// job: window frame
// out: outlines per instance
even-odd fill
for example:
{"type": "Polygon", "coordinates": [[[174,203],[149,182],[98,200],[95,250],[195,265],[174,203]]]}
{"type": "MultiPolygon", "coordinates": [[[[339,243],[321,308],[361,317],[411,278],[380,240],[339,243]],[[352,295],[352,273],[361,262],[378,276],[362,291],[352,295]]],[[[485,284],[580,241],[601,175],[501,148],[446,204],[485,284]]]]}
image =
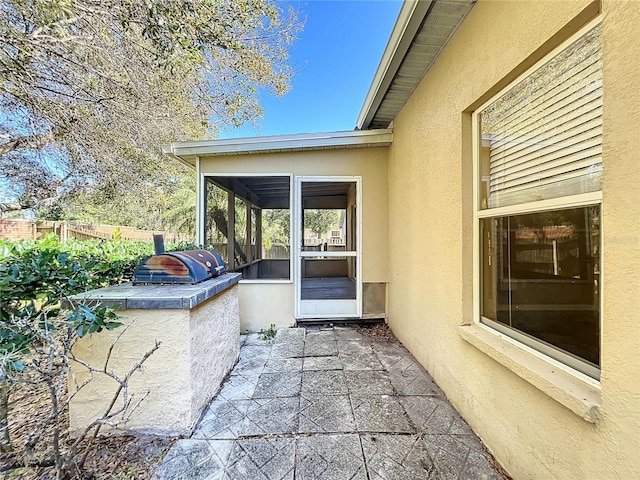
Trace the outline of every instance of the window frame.
{"type": "Polygon", "coordinates": [[[604,233],[602,190],[591,192],[513,205],[490,208],[482,208],[482,173],[480,167],[483,143],[479,114],[487,107],[523,80],[527,78],[574,42],[601,23],[602,19],[598,17],[590,22],[546,55],[523,73],[473,111],[472,115],[473,207],[473,322],[477,325],[482,325],[508,337],[527,348],[541,354],[553,363],[559,362],[577,372],[599,381],[602,364],[597,368],[579,358],[563,352],[529,336],[482,316],[482,257],[480,233],[480,224],[483,219],[506,217],[512,215],[536,213],[577,207],[600,206],[600,268],[599,301],[599,332],[600,352],[602,352],[603,294],[602,282],[604,277],[603,239],[604,233]]]}

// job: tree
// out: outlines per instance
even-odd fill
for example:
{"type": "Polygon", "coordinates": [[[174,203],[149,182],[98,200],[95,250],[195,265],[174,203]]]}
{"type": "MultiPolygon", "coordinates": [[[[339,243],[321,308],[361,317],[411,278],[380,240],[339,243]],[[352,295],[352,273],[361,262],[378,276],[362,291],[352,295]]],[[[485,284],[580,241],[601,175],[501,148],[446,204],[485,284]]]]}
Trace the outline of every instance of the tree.
{"type": "Polygon", "coordinates": [[[160,145],[171,141],[202,138],[227,125],[238,125],[258,118],[261,113],[257,93],[262,89],[277,95],[287,91],[292,70],[288,65],[288,48],[301,25],[293,11],[282,12],[274,0],[161,0],[142,2],[135,0],[4,0],[0,6],[0,175],[10,179],[20,198],[21,207],[29,207],[76,192],[88,192],[115,185],[115,193],[151,194],[159,182],[185,175],[178,164],[161,156],[160,145]]]}
{"type": "Polygon", "coordinates": [[[281,243],[289,245],[290,239],[290,209],[267,209],[262,211],[263,215],[262,223],[263,231],[262,235],[264,244],[267,249],[270,249],[273,243],[281,243]]]}
{"type": "Polygon", "coordinates": [[[108,181],[88,191],[74,191],[63,195],[37,208],[35,212],[36,219],[55,221],[64,220],[83,223],[101,223],[113,225],[125,225],[144,229],[161,230],[193,234],[195,226],[195,177],[192,172],[187,171],[168,178],[161,178],[152,183],[145,183],[133,189],[129,185],[108,181]]]}
{"type": "Polygon", "coordinates": [[[340,214],[340,210],[322,209],[306,209],[304,212],[304,227],[309,229],[315,233],[320,237],[325,233],[338,224],[340,214]]]}
{"type": "Polygon", "coordinates": [[[196,223],[196,182],[195,176],[182,177],[176,184],[175,188],[167,198],[167,204],[162,217],[163,224],[169,229],[174,232],[188,233],[195,239],[196,223]]]}

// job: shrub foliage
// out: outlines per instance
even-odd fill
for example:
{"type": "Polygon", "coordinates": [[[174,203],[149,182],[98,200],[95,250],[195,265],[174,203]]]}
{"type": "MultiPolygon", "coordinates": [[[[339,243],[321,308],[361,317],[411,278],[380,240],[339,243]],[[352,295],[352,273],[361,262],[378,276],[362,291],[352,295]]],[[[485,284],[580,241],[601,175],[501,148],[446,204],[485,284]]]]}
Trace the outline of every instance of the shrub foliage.
{"type": "MultiPolygon", "coordinates": [[[[41,365],[34,359],[44,354],[64,358],[56,364],[65,365],[69,362],[67,356],[75,338],[122,326],[114,310],[98,305],[73,304],[73,308],[65,312],[61,311],[62,300],[86,291],[130,280],[136,267],[141,260],[153,253],[153,242],[115,240],[111,241],[69,241],[62,243],[53,234],[42,240],[16,241],[0,240],[0,451],[10,450],[7,414],[7,402],[12,383],[34,378],[34,372],[53,385],[55,380],[51,369],[43,373],[41,365]]],[[[168,250],[190,248],[191,244],[168,245],[168,250]]]]}

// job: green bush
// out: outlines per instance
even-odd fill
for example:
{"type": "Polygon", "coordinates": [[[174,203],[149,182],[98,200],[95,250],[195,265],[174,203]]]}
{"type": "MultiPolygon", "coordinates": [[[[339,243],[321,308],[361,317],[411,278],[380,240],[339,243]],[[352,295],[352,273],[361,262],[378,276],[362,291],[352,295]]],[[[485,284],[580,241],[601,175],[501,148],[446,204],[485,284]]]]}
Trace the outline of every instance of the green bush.
{"type": "MultiPolygon", "coordinates": [[[[84,274],[77,285],[73,281],[63,293],[74,294],[78,292],[111,284],[116,284],[130,279],[135,267],[142,258],[153,253],[152,243],[139,241],[135,242],[107,241],[100,240],[59,242],[55,235],[50,235],[42,240],[31,240],[15,242],[0,239],[0,277],[4,276],[8,268],[13,265],[13,270],[55,270],[59,267],[64,268],[65,262],[71,261],[77,264],[84,274]]],[[[30,283],[27,289],[39,287],[30,283]]],[[[46,282],[46,278],[38,278],[46,282]]]]}
{"type": "MultiPolygon", "coordinates": [[[[144,241],[98,240],[60,242],[54,234],[42,240],[11,241],[0,239],[0,377],[10,369],[20,366],[19,356],[28,351],[28,346],[32,340],[32,328],[48,329],[53,328],[53,320],[59,313],[61,300],[86,291],[131,280],[135,269],[142,259],[153,254],[153,243],[144,241]]],[[[72,312],[66,317],[77,334],[91,333],[119,325],[114,319],[115,315],[108,309],[91,309],[85,307],[72,312]]],[[[190,249],[198,246],[182,242],[167,245],[167,251],[190,249]]]]}
{"type": "MultiPolygon", "coordinates": [[[[144,241],[98,240],[60,242],[54,234],[42,240],[9,241],[0,239],[0,378],[22,367],[21,357],[29,353],[30,347],[39,330],[44,331],[54,330],[61,327],[60,321],[66,322],[63,326],[72,329],[78,336],[120,326],[112,309],[98,307],[78,306],[64,318],[59,318],[61,300],[86,291],[131,280],[135,269],[142,259],[153,254],[153,243],[144,241]]],[[[167,244],[167,251],[198,248],[192,243],[167,244]]]]}
{"type": "Polygon", "coordinates": [[[72,241],[61,243],[54,234],[42,240],[16,242],[0,239],[0,451],[8,451],[10,442],[8,432],[7,405],[11,385],[20,381],[44,381],[56,395],[61,391],[52,372],[56,368],[66,371],[70,349],[74,338],[122,326],[113,309],[94,305],[78,305],[66,314],[61,313],[61,300],[85,291],[129,280],[141,259],[153,253],[152,242],[96,241],[72,241]],[[44,363],[38,360],[44,356],[53,360],[44,363]]]}
{"type": "MultiPolygon", "coordinates": [[[[93,304],[76,304],[67,312],[61,312],[62,300],[86,291],[130,280],[136,267],[142,259],[153,254],[153,243],[140,241],[102,240],[60,242],[54,234],[42,240],[16,242],[0,239],[0,452],[11,450],[8,425],[8,400],[11,388],[19,382],[43,384],[50,395],[52,409],[50,419],[54,450],[58,451],[61,423],[58,418],[64,407],[65,378],[75,340],[86,335],[116,328],[122,326],[114,309],[93,304]]],[[[167,250],[193,248],[193,245],[168,245],[167,250]]],[[[47,422],[39,427],[42,436],[49,429],[47,422]]],[[[56,461],[57,467],[62,461],[58,454],[56,461]]],[[[133,369],[140,368],[140,362],[133,369]]],[[[119,389],[113,400],[119,396],[119,389]]]]}
{"type": "MultiPolygon", "coordinates": [[[[131,280],[135,269],[141,260],[153,254],[153,243],[146,241],[115,240],[111,241],[93,240],[60,242],[55,235],[50,235],[42,240],[26,240],[18,242],[0,239],[0,277],[6,276],[10,265],[14,265],[14,269],[39,270],[56,270],[56,265],[61,266],[57,258],[59,254],[64,261],[74,261],[87,276],[83,276],[77,284],[75,279],[65,287],[65,294],[70,295],[87,290],[120,283],[131,280]]],[[[180,242],[167,244],[167,251],[185,250],[203,247],[190,243],[180,242]]],[[[37,290],[38,286],[31,281],[23,290],[37,290]]]]}
{"type": "Polygon", "coordinates": [[[142,257],[149,254],[150,246],[141,242],[134,243],[89,241],[60,243],[53,234],[43,240],[14,242],[0,239],[0,379],[5,378],[13,372],[22,370],[24,357],[29,354],[41,332],[55,332],[65,324],[80,336],[86,333],[115,328],[120,325],[112,311],[102,308],[78,310],[70,313],[67,318],[59,318],[61,300],[84,291],[124,281],[130,278],[135,267],[142,257]]]}

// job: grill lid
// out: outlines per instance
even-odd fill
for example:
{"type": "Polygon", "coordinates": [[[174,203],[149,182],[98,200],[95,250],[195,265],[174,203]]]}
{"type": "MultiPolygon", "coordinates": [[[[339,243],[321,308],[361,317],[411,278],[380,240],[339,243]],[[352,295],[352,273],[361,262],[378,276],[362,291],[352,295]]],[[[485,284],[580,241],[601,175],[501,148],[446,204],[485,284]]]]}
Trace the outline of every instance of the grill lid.
{"type": "Polygon", "coordinates": [[[215,252],[201,249],[157,254],[142,261],[135,270],[133,280],[133,285],[148,284],[195,284],[218,276],[226,272],[226,267],[221,257],[215,252]]]}

